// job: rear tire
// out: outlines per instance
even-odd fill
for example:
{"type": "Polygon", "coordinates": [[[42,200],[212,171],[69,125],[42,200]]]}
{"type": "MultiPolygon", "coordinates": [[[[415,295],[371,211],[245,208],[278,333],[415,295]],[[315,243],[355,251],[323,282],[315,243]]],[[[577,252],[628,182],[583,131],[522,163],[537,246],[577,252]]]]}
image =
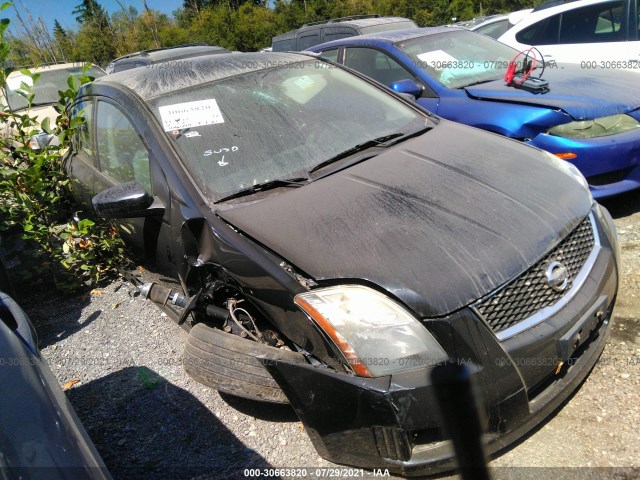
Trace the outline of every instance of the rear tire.
{"type": "Polygon", "coordinates": [[[305,357],[301,353],[281,349],[262,344],[197,323],[191,330],[185,346],[183,366],[188,375],[198,382],[229,394],[258,401],[287,404],[288,400],[278,385],[266,369],[258,356],[271,361],[284,361],[294,363],[306,363],[305,357]]]}

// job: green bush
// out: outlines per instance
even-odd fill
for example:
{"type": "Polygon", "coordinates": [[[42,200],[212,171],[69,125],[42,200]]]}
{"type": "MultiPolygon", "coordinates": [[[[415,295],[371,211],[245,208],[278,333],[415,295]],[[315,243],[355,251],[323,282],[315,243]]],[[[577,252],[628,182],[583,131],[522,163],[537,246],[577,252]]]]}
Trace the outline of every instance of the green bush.
{"type": "MultiPolygon", "coordinates": [[[[87,212],[74,212],[69,180],[62,168],[62,160],[69,147],[70,139],[85,120],[79,116],[70,121],[67,111],[81,85],[92,80],[86,73],[87,65],[81,78],[69,77],[67,90],[59,92],[59,101],[55,108],[59,112],[54,126],[47,118],[41,122],[29,113],[29,108],[18,113],[11,110],[7,100],[7,78],[12,71],[7,62],[10,46],[4,37],[10,20],[3,18],[0,22],[0,62],[3,66],[0,75],[0,88],[2,97],[0,119],[7,134],[0,139],[0,231],[4,236],[18,233],[27,245],[37,249],[38,262],[23,270],[25,278],[49,272],[58,288],[73,289],[83,285],[93,285],[114,272],[117,266],[128,263],[124,244],[113,225],[87,212]],[[33,137],[41,133],[59,138],[59,144],[35,148],[33,137]]],[[[17,92],[24,97],[30,108],[34,98],[33,87],[23,82],[17,92]]],[[[40,76],[24,69],[20,72],[29,77],[34,85],[40,76]]],[[[11,5],[6,3],[0,6],[0,11],[11,5]]]]}

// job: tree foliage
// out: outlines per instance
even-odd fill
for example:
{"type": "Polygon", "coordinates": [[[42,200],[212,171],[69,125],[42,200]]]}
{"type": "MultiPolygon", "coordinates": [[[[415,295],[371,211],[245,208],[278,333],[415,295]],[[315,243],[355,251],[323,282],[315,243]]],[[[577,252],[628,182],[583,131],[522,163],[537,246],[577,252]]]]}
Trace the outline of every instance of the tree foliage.
{"type": "MultiPolygon", "coordinates": [[[[116,0],[120,8],[109,15],[98,0],[81,0],[73,11],[79,24],[77,30],[63,29],[59,23],[54,24],[53,37],[54,47],[49,49],[59,56],[56,60],[89,61],[104,66],[115,57],[136,51],[195,42],[203,42],[245,52],[270,46],[272,36],[297,28],[306,23],[359,14],[375,14],[412,18],[419,26],[432,26],[470,19],[476,16],[507,12],[534,6],[542,0],[385,0],[277,0],[269,2],[262,0],[184,0],[183,5],[170,17],[148,8],[145,0],[143,12],[139,12],[124,1],[116,0]]],[[[26,37],[13,38],[12,57],[16,64],[36,63],[34,57],[45,63],[52,56],[26,37]]]]}
{"type": "Polygon", "coordinates": [[[93,217],[90,212],[76,212],[71,200],[70,182],[62,167],[62,156],[68,149],[71,138],[85,120],[80,116],[69,118],[68,113],[80,85],[93,79],[86,76],[87,64],[80,78],[70,76],[65,89],[59,92],[59,100],[55,108],[58,114],[54,125],[47,116],[41,122],[30,110],[35,97],[34,88],[41,74],[25,69],[19,70],[24,80],[14,92],[24,97],[27,108],[14,111],[9,101],[7,80],[14,69],[7,62],[12,41],[6,37],[7,19],[1,19],[0,24],[0,62],[3,66],[0,72],[0,119],[4,133],[0,138],[0,230],[5,238],[21,237],[26,243],[26,250],[33,252],[30,256],[38,260],[20,268],[23,279],[28,280],[50,276],[60,288],[71,289],[88,284],[94,284],[113,271],[115,266],[128,264],[124,244],[113,227],[108,222],[93,217]]]}
{"type": "Polygon", "coordinates": [[[75,18],[78,23],[83,24],[90,22],[95,22],[103,26],[107,24],[109,19],[106,11],[103,6],[99,4],[96,0],[83,0],[72,12],[72,14],[77,16],[75,18]]]}

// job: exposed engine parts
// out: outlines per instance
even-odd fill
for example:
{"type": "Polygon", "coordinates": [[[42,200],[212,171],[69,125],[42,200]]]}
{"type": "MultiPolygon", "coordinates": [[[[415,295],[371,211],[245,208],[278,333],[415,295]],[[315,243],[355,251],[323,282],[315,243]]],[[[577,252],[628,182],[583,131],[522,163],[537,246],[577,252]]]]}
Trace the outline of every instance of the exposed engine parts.
{"type": "Polygon", "coordinates": [[[258,318],[255,313],[250,313],[251,308],[249,304],[238,292],[221,282],[212,282],[206,292],[201,291],[190,297],[184,295],[171,289],[153,282],[138,286],[140,292],[143,297],[162,306],[176,306],[184,309],[177,323],[183,324],[191,313],[195,314],[198,319],[235,335],[275,347],[290,350],[278,333],[267,327],[260,329],[257,323],[268,324],[266,320],[258,318]],[[222,303],[224,307],[215,305],[211,303],[218,295],[219,290],[229,295],[222,303]]]}
{"type": "Polygon", "coordinates": [[[189,302],[185,296],[173,291],[169,288],[163,287],[153,282],[149,282],[141,285],[139,288],[140,293],[144,298],[163,305],[170,304],[179,306],[185,308],[189,302]]]}

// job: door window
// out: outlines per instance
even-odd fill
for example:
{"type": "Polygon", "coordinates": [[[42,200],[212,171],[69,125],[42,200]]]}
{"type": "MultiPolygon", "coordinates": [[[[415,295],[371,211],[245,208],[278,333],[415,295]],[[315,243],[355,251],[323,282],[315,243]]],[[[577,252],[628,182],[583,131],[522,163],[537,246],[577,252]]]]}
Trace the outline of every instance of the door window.
{"type": "Polygon", "coordinates": [[[604,4],[599,4],[568,11],[563,14],[560,29],[560,44],[595,43],[621,41],[620,35],[623,18],[623,1],[617,1],[604,4]]]}
{"type": "Polygon", "coordinates": [[[624,16],[623,2],[618,0],[613,2],[601,3],[571,10],[550,17],[534,24],[523,30],[516,35],[516,40],[521,43],[531,45],[575,44],[588,43],[597,43],[619,41],[623,40],[621,36],[622,32],[621,28],[624,16]]]}
{"type": "Polygon", "coordinates": [[[387,86],[398,81],[408,79],[413,79],[414,75],[407,70],[396,61],[385,53],[381,51],[369,48],[347,48],[345,51],[345,65],[370,77],[387,86]]]}
{"type": "Polygon", "coordinates": [[[337,49],[332,49],[326,50],[320,53],[320,58],[322,58],[331,61],[336,62],[338,61],[338,57],[339,49],[335,48],[337,49]]]}
{"type": "Polygon", "coordinates": [[[540,21],[524,29],[516,34],[516,40],[521,43],[528,45],[552,45],[558,43],[558,33],[561,15],[559,14],[540,21]]]}
{"type": "Polygon", "coordinates": [[[124,183],[129,181],[136,180],[142,184],[148,192],[152,193],[150,174],[149,155],[148,151],[135,129],[123,112],[113,105],[106,102],[98,102],[96,134],[98,149],[98,156],[100,169],[103,173],[119,183],[124,183]]]}
{"type": "Polygon", "coordinates": [[[475,32],[492,38],[497,39],[507,31],[512,25],[509,22],[507,17],[503,20],[499,21],[481,27],[474,30],[475,32]]]}
{"type": "Polygon", "coordinates": [[[73,151],[77,153],[85,153],[92,163],[93,161],[93,155],[94,149],[93,140],[91,134],[91,125],[93,121],[93,103],[90,101],[82,101],[75,104],[73,108],[72,117],[81,117],[85,119],[76,131],[72,139],[72,143],[73,151]]]}

